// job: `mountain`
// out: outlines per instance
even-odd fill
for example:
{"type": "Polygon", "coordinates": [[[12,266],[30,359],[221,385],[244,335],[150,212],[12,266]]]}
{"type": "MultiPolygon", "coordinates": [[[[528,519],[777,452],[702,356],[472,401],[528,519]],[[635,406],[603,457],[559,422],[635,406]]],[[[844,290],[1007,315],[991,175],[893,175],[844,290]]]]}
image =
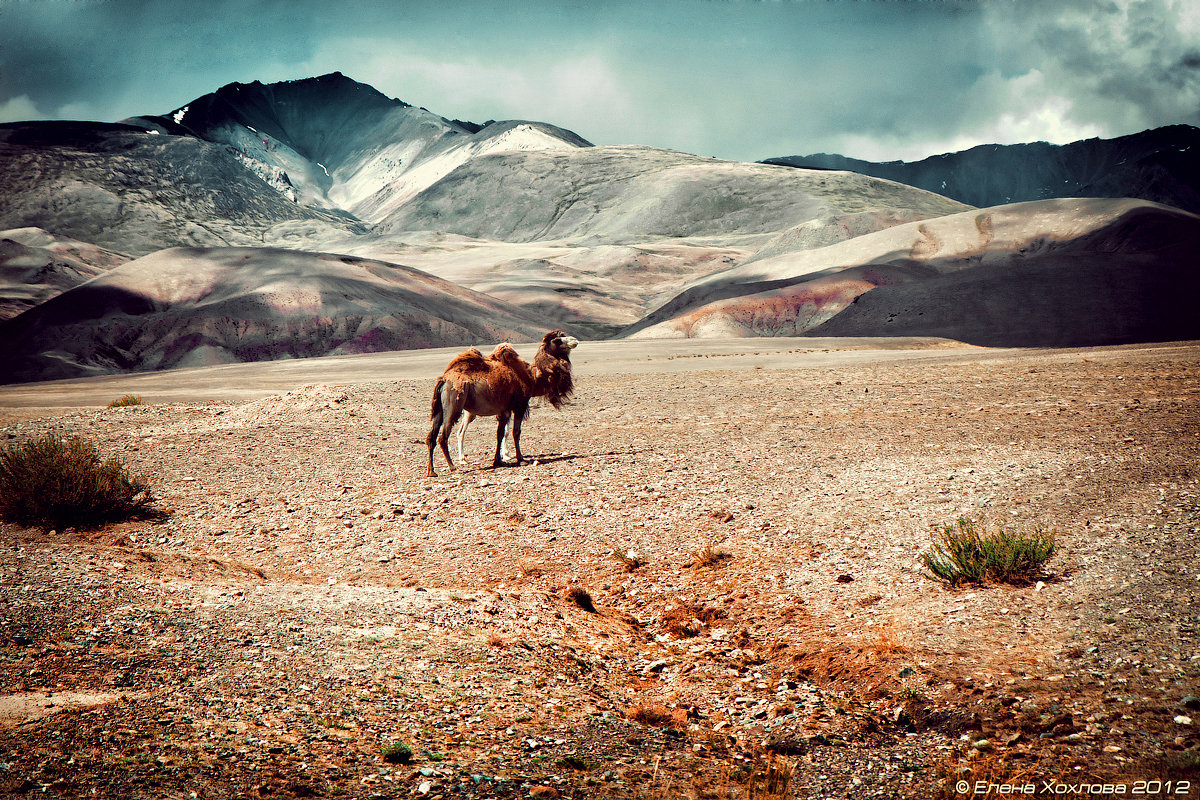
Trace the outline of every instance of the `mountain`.
{"type": "Polygon", "coordinates": [[[14,125],[9,137],[25,161],[0,203],[0,225],[17,225],[32,220],[48,230],[140,255],[173,246],[259,246],[346,253],[419,268],[535,312],[550,326],[574,326],[579,333],[604,334],[635,321],[677,291],[679,284],[751,255],[765,242],[803,225],[805,242],[828,243],[902,222],[963,210],[963,205],[931,193],[850,173],[818,173],[712,159],[648,147],[595,147],[569,131],[542,123],[511,121],[477,124],[448,120],[337,74],[275,84],[231,84],[166,114],[134,117],[118,125],[14,125]],[[77,199],[49,205],[45,198],[60,195],[77,199]]]}
{"type": "Polygon", "coordinates": [[[231,148],[185,135],[162,135],[134,125],[85,122],[31,122],[0,124],[0,208],[0,228],[38,227],[52,233],[132,255],[144,255],[172,245],[258,245],[269,239],[273,229],[296,226],[325,235],[365,230],[360,222],[343,212],[301,206],[251,172],[231,148]]]}
{"type": "Polygon", "coordinates": [[[1076,346],[1200,338],[1200,259],[1200,216],[1157,204],[1129,199],[1065,199],[996,206],[893,227],[823,248],[792,251],[750,260],[698,280],[623,334],[640,337],[686,336],[690,337],[806,335],[843,336],[938,336],[988,346],[1076,346]]]}
{"type": "Polygon", "coordinates": [[[124,264],[0,324],[0,338],[7,344],[0,356],[0,371],[14,382],[251,361],[458,345],[464,342],[529,341],[545,333],[540,322],[503,303],[412,269],[348,256],[259,248],[170,248],[124,264]]]}
{"type": "Polygon", "coordinates": [[[1200,128],[1187,125],[1174,125],[1107,140],[1095,138],[1058,146],[1043,142],[1012,145],[982,145],[964,151],[935,156],[916,162],[871,162],[829,154],[768,158],[763,163],[809,168],[845,170],[892,180],[936,192],[974,206],[985,207],[1024,201],[1069,197],[1136,197],[1200,214],[1200,128]]]}
{"type": "Polygon", "coordinates": [[[147,123],[166,132],[181,131],[233,148],[249,167],[265,177],[280,175],[294,198],[303,204],[343,210],[370,224],[384,218],[404,202],[467,161],[492,152],[527,149],[573,149],[591,145],[573,132],[543,123],[511,121],[481,125],[447,119],[392,98],[336,72],[314,78],[270,84],[230,84],[164,116],[136,118],[128,122],[147,123]]]}
{"type": "Polygon", "coordinates": [[[650,147],[616,146],[498,153],[471,160],[417,196],[376,226],[371,236],[331,243],[333,249],[413,265],[538,313],[551,323],[603,336],[633,322],[677,292],[680,284],[744,259],[800,223],[823,232],[822,241],[833,241],[914,219],[924,219],[962,210],[967,206],[928,192],[850,173],[819,173],[712,159],[650,147]]]}
{"type": "Polygon", "coordinates": [[[380,225],[381,232],[435,228],[471,237],[517,242],[569,239],[580,244],[621,244],[667,238],[703,238],[775,234],[802,221],[825,220],[862,212],[887,214],[900,209],[926,218],[964,209],[963,205],[931,193],[898,184],[847,173],[818,173],[706,158],[657,148],[634,146],[609,146],[583,150],[507,152],[473,160],[423,192],[380,225]]]}
{"type": "Polygon", "coordinates": [[[1200,339],[1200,272],[1195,255],[1200,245],[1200,218],[1165,206],[1135,205],[1106,225],[1046,251],[932,276],[922,281],[899,282],[867,292],[827,322],[808,331],[813,336],[893,335],[940,336],[979,345],[1016,347],[1085,346],[1200,339]]]}
{"type": "Polygon", "coordinates": [[[129,256],[31,227],[0,231],[0,321],[12,317],[129,260],[129,256]]]}
{"type": "Polygon", "coordinates": [[[0,231],[38,230],[0,239],[0,312],[17,315],[0,324],[7,347],[0,369],[20,380],[322,354],[532,340],[560,326],[582,336],[802,335],[813,330],[854,330],[858,336],[922,330],[978,342],[1089,343],[1192,334],[1179,303],[1193,300],[1197,216],[1137,200],[1042,201],[974,207],[945,195],[940,182],[993,193],[1008,185],[1043,194],[1048,181],[1088,191],[1157,191],[1182,206],[1195,179],[1190,128],[1165,129],[1123,141],[976,149],[993,160],[963,161],[929,190],[905,172],[882,178],[850,170],[730,162],[646,146],[599,146],[552,124],[520,120],[476,123],[447,119],[335,73],[295,82],[230,84],[170,112],[133,117],[120,123],[32,122],[0,125],[0,231]],[[974,322],[954,317],[955,310],[974,309],[974,322]]]}

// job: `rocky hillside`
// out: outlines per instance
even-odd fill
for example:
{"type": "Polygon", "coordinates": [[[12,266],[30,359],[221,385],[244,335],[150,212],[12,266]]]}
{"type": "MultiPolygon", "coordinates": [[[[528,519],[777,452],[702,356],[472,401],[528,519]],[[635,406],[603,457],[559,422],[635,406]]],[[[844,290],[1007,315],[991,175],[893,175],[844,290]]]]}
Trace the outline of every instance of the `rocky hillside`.
{"type": "Polygon", "coordinates": [[[850,336],[940,336],[981,345],[1064,346],[1200,338],[1200,273],[1195,256],[1200,244],[1200,217],[1165,206],[1133,200],[1048,200],[995,207],[906,224],[823,248],[777,252],[701,278],[626,332],[640,337],[801,335],[850,336]]]}
{"type": "Polygon", "coordinates": [[[230,84],[162,117],[139,118],[130,122],[151,123],[170,133],[174,128],[234,148],[247,165],[269,179],[275,175],[299,203],[343,209],[368,222],[375,222],[468,160],[491,152],[527,149],[569,149],[589,146],[588,142],[572,132],[543,123],[511,121],[481,125],[447,119],[393,98],[335,72],[320,77],[272,84],[230,84]]]}
{"type": "Polygon", "coordinates": [[[0,228],[38,227],[53,233],[132,255],[144,255],[169,246],[261,245],[276,228],[298,227],[314,233],[363,231],[361,224],[348,214],[300,205],[264,181],[231,148],[189,136],[161,135],[132,125],[83,122],[36,122],[0,125],[0,209],[0,228]]]}
{"type": "Polygon", "coordinates": [[[8,319],[26,310],[129,260],[129,256],[89,244],[54,235],[37,227],[0,231],[0,320],[8,319]]]}
{"type": "Polygon", "coordinates": [[[877,230],[894,223],[888,215],[900,211],[928,218],[963,210],[965,206],[930,192],[851,173],[825,173],[719,160],[650,147],[616,146],[562,151],[546,150],[497,154],[471,161],[425,191],[380,225],[383,231],[434,229],[480,238],[516,242],[570,239],[581,244],[626,243],[659,239],[774,235],[800,223],[818,220],[836,226],[843,215],[863,213],[880,218],[871,228],[877,230]]]}
{"type": "Polygon", "coordinates": [[[915,162],[871,162],[830,154],[770,158],[764,162],[798,167],[855,171],[934,191],[975,206],[983,207],[1023,201],[1068,197],[1135,197],[1200,213],[1200,129],[1187,125],[1174,125],[1112,139],[1090,139],[1059,146],[1041,142],[1013,145],[982,145],[964,151],[939,155],[915,162]]]}
{"type": "Polygon", "coordinates": [[[446,346],[463,342],[527,341],[544,333],[538,321],[502,303],[415,270],[354,257],[259,248],[188,248],[164,250],[123,265],[0,325],[6,348],[0,356],[0,370],[13,382],[265,360],[446,346]]]}

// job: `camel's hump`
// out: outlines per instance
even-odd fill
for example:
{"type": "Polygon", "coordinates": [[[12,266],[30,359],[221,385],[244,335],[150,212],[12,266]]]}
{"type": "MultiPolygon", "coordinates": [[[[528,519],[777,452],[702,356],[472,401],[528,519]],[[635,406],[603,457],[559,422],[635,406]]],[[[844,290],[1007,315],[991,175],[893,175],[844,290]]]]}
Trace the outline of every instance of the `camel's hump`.
{"type": "Polygon", "coordinates": [[[487,371],[489,367],[485,357],[477,348],[471,347],[454,357],[447,366],[445,372],[468,372],[487,371]]]}
{"type": "Polygon", "coordinates": [[[518,353],[512,346],[507,343],[502,343],[496,347],[490,355],[489,358],[496,361],[507,364],[511,364],[514,360],[520,361],[521,359],[518,353]]]}

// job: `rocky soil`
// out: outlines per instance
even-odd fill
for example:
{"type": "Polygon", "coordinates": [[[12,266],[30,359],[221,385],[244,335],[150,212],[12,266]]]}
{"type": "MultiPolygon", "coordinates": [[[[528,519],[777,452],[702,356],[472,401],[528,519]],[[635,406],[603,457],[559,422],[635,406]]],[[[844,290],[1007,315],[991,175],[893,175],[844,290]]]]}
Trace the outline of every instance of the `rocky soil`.
{"type": "Polygon", "coordinates": [[[579,369],[577,402],[561,412],[536,408],[521,445],[532,464],[489,470],[494,431],[485,418],[471,427],[465,468],[426,479],[424,443],[432,378],[308,385],[246,402],[200,401],[106,409],[0,409],[0,442],[51,431],[87,437],[154,483],[161,516],[94,531],[0,530],[0,795],[153,798],[414,797],[960,797],[1001,794],[1032,784],[1038,794],[1089,792],[1092,785],[1157,796],[1200,793],[1199,557],[1193,544],[1200,520],[1200,348],[1193,344],[1075,350],[992,351],[975,348],[832,365],[804,351],[734,370],[719,354],[666,368],[579,369]],[[1060,546],[1038,583],[947,588],[923,576],[918,558],[940,526],[963,516],[1019,530],[1052,529],[1060,546]],[[385,761],[381,748],[398,741],[412,749],[407,763],[385,761]]]}

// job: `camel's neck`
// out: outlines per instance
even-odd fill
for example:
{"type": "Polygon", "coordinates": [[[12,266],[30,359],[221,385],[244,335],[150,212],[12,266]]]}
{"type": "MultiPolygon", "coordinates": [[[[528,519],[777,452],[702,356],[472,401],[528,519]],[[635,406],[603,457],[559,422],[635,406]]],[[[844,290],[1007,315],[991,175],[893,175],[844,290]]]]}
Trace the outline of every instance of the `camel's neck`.
{"type": "Polygon", "coordinates": [[[545,396],[555,408],[559,408],[569,400],[573,392],[573,380],[570,360],[557,358],[540,350],[535,357],[532,367],[534,386],[532,397],[545,396]]]}

